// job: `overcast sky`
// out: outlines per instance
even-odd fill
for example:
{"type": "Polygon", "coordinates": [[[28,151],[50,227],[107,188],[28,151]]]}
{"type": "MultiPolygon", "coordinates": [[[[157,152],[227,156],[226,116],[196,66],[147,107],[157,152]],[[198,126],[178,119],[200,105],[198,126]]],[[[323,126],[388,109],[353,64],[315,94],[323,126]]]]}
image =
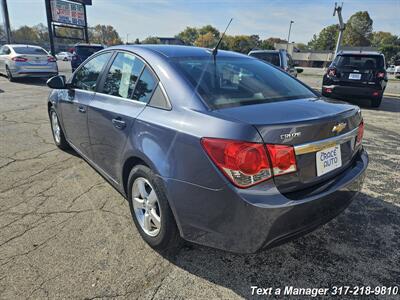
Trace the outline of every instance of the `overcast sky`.
{"type": "MultiPolygon", "coordinates": [[[[296,1],[292,0],[276,1],[272,0],[266,1],[224,0],[215,1],[205,0],[200,1],[190,0],[169,1],[165,0],[154,1],[120,0],[93,0],[93,6],[87,7],[88,21],[89,25],[106,24],[114,26],[125,41],[127,33],[131,42],[136,38],[142,39],[148,36],[158,36],[162,37],[173,36],[188,26],[201,26],[210,24],[223,31],[230,18],[235,18],[227,34],[258,34],[262,39],[270,37],[286,38],[290,20],[294,20],[291,37],[291,41],[300,42],[307,42],[325,26],[337,23],[337,17],[332,16],[335,0],[319,0],[296,1]]],[[[400,0],[345,0],[343,10],[344,21],[356,11],[368,11],[374,22],[373,27],[374,31],[388,31],[400,36],[399,18],[400,14],[400,0]]],[[[46,24],[44,0],[8,0],[11,27],[16,28],[22,25],[34,25],[41,22],[46,24]]]]}

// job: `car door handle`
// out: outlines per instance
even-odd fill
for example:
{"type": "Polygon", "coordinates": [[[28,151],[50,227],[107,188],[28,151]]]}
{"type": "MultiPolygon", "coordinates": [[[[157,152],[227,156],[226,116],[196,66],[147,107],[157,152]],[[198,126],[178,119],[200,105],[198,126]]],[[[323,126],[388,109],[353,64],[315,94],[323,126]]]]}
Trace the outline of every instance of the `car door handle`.
{"type": "Polygon", "coordinates": [[[86,111],[85,107],[81,106],[79,106],[78,109],[78,111],[82,113],[86,113],[86,111]]]}
{"type": "Polygon", "coordinates": [[[117,129],[121,129],[125,128],[126,124],[125,121],[124,121],[119,117],[112,119],[112,122],[115,128],[116,127],[117,129]]]}

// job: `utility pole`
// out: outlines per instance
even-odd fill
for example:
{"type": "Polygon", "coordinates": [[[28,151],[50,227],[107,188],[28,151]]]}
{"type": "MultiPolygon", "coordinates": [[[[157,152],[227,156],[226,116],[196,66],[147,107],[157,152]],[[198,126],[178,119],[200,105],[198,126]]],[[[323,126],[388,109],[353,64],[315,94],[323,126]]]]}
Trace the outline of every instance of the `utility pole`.
{"type": "Polygon", "coordinates": [[[2,0],[2,7],[4,23],[4,27],[6,38],[8,44],[11,44],[11,31],[9,17],[7,4],[7,0],[2,0]]]}
{"type": "Polygon", "coordinates": [[[55,56],[56,52],[55,54],[54,37],[52,27],[52,14],[50,0],[44,0],[45,2],[46,12],[48,31],[50,45],[50,49],[51,55],[55,56]]]}
{"type": "Polygon", "coordinates": [[[341,11],[342,13],[343,4],[340,6],[339,7],[335,1],[335,6],[333,14],[334,17],[337,11],[337,13],[339,21],[339,33],[337,42],[335,50],[335,56],[336,56],[338,52],[342,42],[343,32],[345,28],[345,25],[343,21],[341,11]]]}
{"type": "Polygon", "coordinates": [[[288,46],[290,41],[288,40],[290,40],[290,36],[292,24],[295,22],[292,20],[291,19],[290,23],[287,42],[286,49],[287,52],[288,50],[288,46]]]}

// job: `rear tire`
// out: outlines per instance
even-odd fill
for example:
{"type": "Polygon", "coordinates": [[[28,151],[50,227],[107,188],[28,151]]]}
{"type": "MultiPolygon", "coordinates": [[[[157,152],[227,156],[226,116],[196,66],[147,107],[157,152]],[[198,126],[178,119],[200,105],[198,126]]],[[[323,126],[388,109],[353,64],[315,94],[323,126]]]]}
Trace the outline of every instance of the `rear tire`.
{"type": "Polygon", "coordinates": [[[372,107],[376,108],[380,106],[382,101],[383,95],[382,95],[377,98],[375,98],[371,99],[371,107],[372,107]]]}
{"type": "Polygon", "coordinates": [[[69,150],[70,146],[66,139],[63,131],[59,122],[59,120],[56,112],[54,108],[52,108],[54,107],[50,108],[49,113],[51,127],[53,139],[56,146],[62,150],[69,150]]]}
{"type": "Polygon", "coordinates": [[[137,229],[144,240],[154,249],[160,251],[173,251],[178,250],[181,244],[181,240],[177,226],[166,196],[161,180],[155,174],[151,169],[143,165],[137,165],[131,170],[128,181],[128,197],[131,214],[137,229]],[[146,213],[148,220],[146,223],[146,213]],[[154,218],[154,213],[156,214],[154,218]]]}
{"type": "Polygon", "coordinates": [[[10,71],[8,66],[6,66],[6,71],[7,77],[10,82],[15,82],[15,79],[12,75],[11,71],[10,71]]]}

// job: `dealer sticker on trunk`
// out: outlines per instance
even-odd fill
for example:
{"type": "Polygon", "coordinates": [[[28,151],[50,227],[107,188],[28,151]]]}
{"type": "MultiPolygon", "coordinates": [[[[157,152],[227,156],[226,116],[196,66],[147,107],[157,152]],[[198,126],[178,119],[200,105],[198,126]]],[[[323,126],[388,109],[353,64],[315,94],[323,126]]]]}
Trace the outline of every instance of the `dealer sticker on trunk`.
{"type": "Polygon", "coordinates": [[[317,176],[320,176],[325,174],[329,172],[342,166],[340,145],[337,145],[332,147],[324,149],[320,151],[316,152],[316,158],[317,176]]]}

